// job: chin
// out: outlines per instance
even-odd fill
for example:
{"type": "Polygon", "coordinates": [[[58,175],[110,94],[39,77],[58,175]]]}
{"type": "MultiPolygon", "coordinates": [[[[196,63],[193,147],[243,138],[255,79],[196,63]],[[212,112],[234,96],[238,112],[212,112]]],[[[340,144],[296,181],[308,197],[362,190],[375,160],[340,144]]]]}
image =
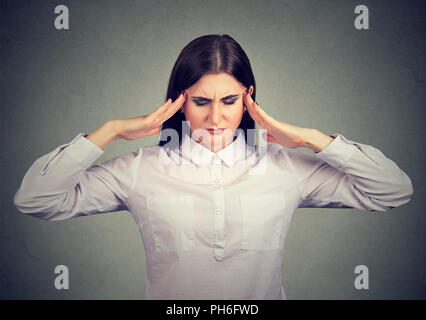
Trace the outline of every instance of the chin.
{"type": "Polygon", "coordinates": [[[232,134],[230,135],[222,134],[224,135],[213,135],[211,136],[210,141],[211,145],[222,147],[223,144],[227,145],[230,142],[232,142],[233,135],[232,134]]]}

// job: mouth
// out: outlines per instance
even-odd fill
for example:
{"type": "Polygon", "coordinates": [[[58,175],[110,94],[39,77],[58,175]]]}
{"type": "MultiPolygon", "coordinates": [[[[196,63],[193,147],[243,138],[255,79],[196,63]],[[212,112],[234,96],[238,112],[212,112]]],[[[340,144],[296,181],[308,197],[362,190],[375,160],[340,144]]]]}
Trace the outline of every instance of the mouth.
{"type": "Polygon", "coordinates": [[[225,128],[220,128],[212,129],[214,128],[209,128],[207,129],[206,129],[209,133],[214,135],[218,135],[222,134],[225,130],[225,128]]]}

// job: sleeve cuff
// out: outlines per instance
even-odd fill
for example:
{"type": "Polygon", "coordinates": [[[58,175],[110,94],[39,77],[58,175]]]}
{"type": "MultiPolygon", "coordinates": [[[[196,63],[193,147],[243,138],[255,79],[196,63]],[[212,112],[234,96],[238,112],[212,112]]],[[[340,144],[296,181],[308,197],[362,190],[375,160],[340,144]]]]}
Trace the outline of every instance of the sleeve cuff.
{"type": "Polygon", "coordinates": [[[79,133],[69,144],[67,148],[63,151],[72,158],[83,167],[87,168],[97,159],[105,152],[95,144],[86,138],[87,134],[83,133],[79,133]]]}
{"type": "Polygon", "coordinates": [[[334,138],[332,142],[325,148],[321,151],[314,154],[319,158],[324,161],[336,168],[339,168],[345,165],[346,162],[350,159],[357,148],[351,141],[347,139],[342,135],[338,133],[333,133],[335,134],[329,135],[334,138]]]}

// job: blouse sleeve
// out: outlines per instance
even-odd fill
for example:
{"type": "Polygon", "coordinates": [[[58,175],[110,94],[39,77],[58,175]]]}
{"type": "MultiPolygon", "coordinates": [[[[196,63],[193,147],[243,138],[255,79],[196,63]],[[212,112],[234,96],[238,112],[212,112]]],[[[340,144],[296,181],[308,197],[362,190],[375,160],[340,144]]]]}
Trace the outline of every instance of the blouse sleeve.
{"type": "Polygon", "coordinates": [[[330,136],[334,139],[326,148],[312,156],[310,156],[290,149],[288,154],[293,167],[299,179],[301,196],[299,207],[356,208],[365,211],[386,211],[404,204],[410,200],[414,193],[412,183],[406,173],[399,168],[397,164],[388,158],[378,149],[372,146],[355,142],[347,139],[341,134],[336,133],[330,136]]]}
{"type": "Polygon", "coordinates": [[[93,162],[105,152],[87,138],[80,132],[72,141],[59,147],[35,161],[26,173],[19,188],[14,197],[14,203],[18,210],[29,215],[46,220],[53,221],[88,215],[121,210],[128,210],[127,202],[129,193],[132,189],[134,181],[134,172],[137,168],[138,159],[142,154],[142,147],[137,151],[113,158],[100,164],[91,166],[93,162]]]}

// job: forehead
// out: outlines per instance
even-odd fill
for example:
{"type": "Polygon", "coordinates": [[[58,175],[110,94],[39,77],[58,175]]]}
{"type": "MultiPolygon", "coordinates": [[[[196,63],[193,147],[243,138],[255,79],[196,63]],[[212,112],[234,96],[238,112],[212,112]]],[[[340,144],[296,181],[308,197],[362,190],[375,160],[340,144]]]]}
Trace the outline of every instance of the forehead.
{"type": "Polygon", "coordinates": [[[188,91],[192,94],[197,95],[201,95],[210,96],[217,95],[238,94],[244,87],[241,83],[236,80],[233,76],[226,73],[220,73],[218,74],[206,74],[197,81],[192,87],[188,88],[188,91]]]}

